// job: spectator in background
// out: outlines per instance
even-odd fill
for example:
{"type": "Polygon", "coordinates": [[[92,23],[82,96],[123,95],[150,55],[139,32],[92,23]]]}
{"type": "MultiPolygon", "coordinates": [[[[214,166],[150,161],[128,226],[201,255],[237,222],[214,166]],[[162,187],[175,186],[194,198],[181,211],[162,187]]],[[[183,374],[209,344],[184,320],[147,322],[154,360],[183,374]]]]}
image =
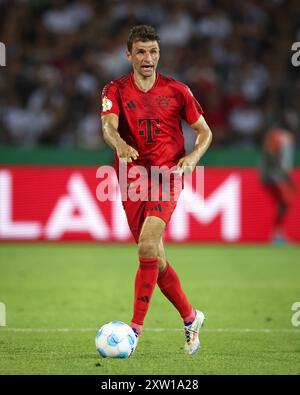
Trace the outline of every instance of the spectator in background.
{"type": "Polygon", "coordinates": [[[261,172],[261,179],[263,184],[273,200],[275,200],[277,207],[277,212],[274,224],[274,232],[272,236],[272,241],[275,243],[282,243],[287,242],[286,236],[284,235],[283,226],[288,210],[292,204],[295,196],[295,188],[291,174],[293,162],[293,153],[294,139],[292,134],[290,131],[277,127],[275,127],[268,130],[263,139],[263,154],[261,172]]]}
{"type": "Polygon", "coordinates": [[[81,1],[74,1],[70,4],[63,0],[52,0],[52,7],[44,13],[42,20],[44,25],[51,33],[58,34],[71,34],[76,32],[80,27],[85,25],[92,19],[93,15],[93,11],[89,5],[81,1]]]}
{"type": "Polygon", "coordinates": [[[259,133],[263,128],[264,124],[263,125],[264,120],[262,112],[258,106],[253,104],[244,102],[235,107],[232,111],[229,118],[229,122],[234,138],[232,142],[236,145],[241,146],[249,147],[254,146],[256,140],[259,133]]]}
{"type": "MultiPolygon", "coordinates": [[[[300,9],[298,0],[248,0],[227,2],[222,0],[106,0],[0,0],[0,41],[6,44],[8,67],[0,67],[0,143],[26,145],[51,144],[60,147],[83,146],[96,149],[105,145],[101,141],[93,146],[94,138],[95,118],[89,103],[101,90],[105,82],[128,72],[128,64],[123,48],[123,43],[129,29],[137,23],[154,25],[162,38],[164,55],[160,67],[163,73],[181,80],[190,86],[196,98],[201,102],[215,132],[214,145],[222,146],[226,145],[257,146],[266,125],[279,114],[287,117],[289,130],[298,131],[300,123],[300,87],[299,68],[291,67],[290,56],[291,43],[299,40],[300,9]],[[275,107],[271,104],[274,100],[279,103],[275,107]]],[[[296,136],[296,144],[300,145],[300,138],[296,136]]]]}

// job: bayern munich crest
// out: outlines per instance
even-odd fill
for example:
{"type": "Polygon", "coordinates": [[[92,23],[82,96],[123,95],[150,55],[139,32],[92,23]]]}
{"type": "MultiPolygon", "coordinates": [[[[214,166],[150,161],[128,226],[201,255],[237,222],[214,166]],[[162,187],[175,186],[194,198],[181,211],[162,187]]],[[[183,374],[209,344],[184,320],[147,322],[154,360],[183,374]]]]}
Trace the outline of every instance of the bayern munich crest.
{"type": "Polygon", "coordinates": [[[157,104],[158,102],[159,107],[164,108],[168,107],[170,99],[169,97],[163,95],[159,95],[157,99],[157,104]]]}

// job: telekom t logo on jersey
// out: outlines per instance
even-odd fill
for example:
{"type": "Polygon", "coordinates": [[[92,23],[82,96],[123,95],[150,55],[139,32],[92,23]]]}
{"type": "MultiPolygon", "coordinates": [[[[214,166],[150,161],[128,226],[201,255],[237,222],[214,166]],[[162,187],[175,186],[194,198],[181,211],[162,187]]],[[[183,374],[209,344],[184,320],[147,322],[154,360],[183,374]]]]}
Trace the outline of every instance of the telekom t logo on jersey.
{"type": "Polygon", "coordinates": [[[144,128],[139,130],[139,135],[142,136],[146,136],[146,143],[152,143],[156,142],[154,136],[161,133],[160,132],[159,126],[160,128],[160,120],[158,119],[150,118],[152,119],[147,118],[143,118],[138,120],[139,127],[144,128]]]}

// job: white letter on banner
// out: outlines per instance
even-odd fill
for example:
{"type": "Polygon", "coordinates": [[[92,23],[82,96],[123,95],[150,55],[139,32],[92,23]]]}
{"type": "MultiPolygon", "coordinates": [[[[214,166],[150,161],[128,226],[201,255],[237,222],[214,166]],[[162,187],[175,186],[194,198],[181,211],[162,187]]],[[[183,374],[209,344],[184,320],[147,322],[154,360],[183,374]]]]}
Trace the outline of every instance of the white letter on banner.
{"type": "MultiPolygon", "coordinates": [[[[12,177],[9,171],[1,171],[0,174],[0,238],[15,239],[36,239],[40,237],[41,231],[41,227],[39,222],[33,221],[13,221],[13,198],[12,177]]],[[[18,199],[23,199],[23,196],[18,196],[18,199]]]]}
{"type": "Polygon", "coordinates": [[[175,240],[185,240],[189,238],[190,230],[188,217],[192,216],[199,222],[203,224],[207,224],[211,222],[219,215],[221,215],[221,236],[223,240],[232,242],[240,239],[241,227],[241,221],[240,202],[241,198],[240,189],[240,178],[234,175],[227,178],[210,196],[203,199],[202,196],[193,191],[190,185],[186,184],[178,202],[178,205],[173,214],[170,224],[170,236],[175,240]],[[183,202],[184,197],[183,194],[190,194],[187,200],[193,203],[189,206],[183,202]],[[194,209],[196,205],[198,208],[194,209]]]}
{"type": "Polygon", "coordinates": [[[67,187],[69,194],[60,198],[54,209],[45,229],[45,234],[48,239],[58,239],[62,237],[65,232],[89,232],[94,239],[105,240],[109,238],[109,229],[94,199],[81,174],[73,174],[70,178],[67,187]],[[80,215],[74,215],[74,210],[78,209],[80,215]]]}

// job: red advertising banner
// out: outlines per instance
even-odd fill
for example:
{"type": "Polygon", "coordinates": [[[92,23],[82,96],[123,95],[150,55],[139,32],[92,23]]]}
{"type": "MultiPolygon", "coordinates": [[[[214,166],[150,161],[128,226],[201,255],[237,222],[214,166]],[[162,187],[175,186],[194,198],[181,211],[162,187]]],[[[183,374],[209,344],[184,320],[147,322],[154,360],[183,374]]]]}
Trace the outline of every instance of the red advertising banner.
{"type": "MultiPolygon", "coordinates": [[[[101,180],[96,177],[97,168],[91,167],[27,167],[10,166],[0,168],[0,241],[15,240],[83,241],[92,240],[100,242],[115,241],[120,242],[133,240],[130,233],[120,199],[101,201],[97,200],[97,189],[101,180]]],[[[258,171],[252,168],[204,168],[204,196],[195,192],[190,184],[186,185],[182,194],[190,197],[189,203],[183,202],[181,196],[166,230],[165,237],[166,241],[185,242],[268,242],[272,234],[276,212],[276,205],[272,197],[260,182],[258,171]]],[[[286,235],[294,242],[300,242],[300,169],[296,169],[293,175],[297,190],[297,196],[288,213],[284,226],[286,235]]],[[[111,180],[111,184],[115,185],[115,180],[111,180]]],[[[119,189],[116,184],[116,195],[119,189]]]]}

